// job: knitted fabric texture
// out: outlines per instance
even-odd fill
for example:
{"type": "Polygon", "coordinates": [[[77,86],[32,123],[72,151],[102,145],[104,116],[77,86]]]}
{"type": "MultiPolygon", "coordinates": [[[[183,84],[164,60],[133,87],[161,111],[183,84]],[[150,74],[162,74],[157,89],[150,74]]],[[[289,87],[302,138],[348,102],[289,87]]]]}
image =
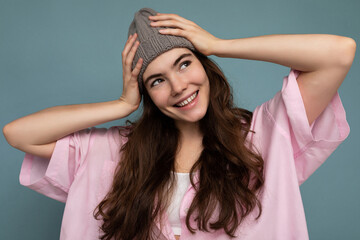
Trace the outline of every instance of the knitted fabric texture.
{"type": "Polygon", "coordinates": [[[141,43],[140,44],[135,54],[132,64],[132,70],[133,70],[140,57],[143,59],[143,63],[140,72],[138,76],[139,90],[143,94],[144,88],[142,80],[143,74],[150,63],[157,57],[163,53],[170,50],[174,48],[188,48],[191,50],[195,51],[195,47],[186,38],[172,35],[164,35],[159,33],[157,30],[167,28],[165,27],[152,27],[150,24],[149,16],[153,16],[157,14],[155,10],[148,8],[143,8],[136,12],[133,20],[129,28],[128,36],[132,35],[136,33],[138,34],[137,40],[141,43]]]}

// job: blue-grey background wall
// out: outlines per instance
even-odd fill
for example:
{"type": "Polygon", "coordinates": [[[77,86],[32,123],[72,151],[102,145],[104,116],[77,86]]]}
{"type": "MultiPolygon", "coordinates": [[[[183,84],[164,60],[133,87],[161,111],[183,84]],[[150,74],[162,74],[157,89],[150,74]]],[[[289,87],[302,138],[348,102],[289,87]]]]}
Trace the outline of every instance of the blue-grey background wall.
{"type": "MultiPolygon", "coordinates": [[[[122,78],[121,53],[127,37],[127,30],[135,12],[142,7],[151,7],[161,12],[178,14],[193,21],[217,37],[229,39],[274,34],[319,33],[341,35],[353,38],[359,45],[360,39],[360,2],[356,0],[339,1],[335,0],[279,0],[265,1],[251,0],[215,1],[211,0],[195,1],[184,0],[180,1],[158,0],[147,1],[93,0],[80,1],[28,0],[0,0],[0,127],[15,119],[51,106],[108,101],[119,98],[122,91],[122,78]]],[[[309,231],[310,239],[360,239],[360,190],[359,186],[360,152],[359,140],[360,100],[360,73],[359,56],[357,55],[347,77],[339,90],[351,130],[350,135],[328,159],[301,187],[309,231]]],[[[21,186],[18,177],[24,153],[11,147],[1,134],[0,139],[1,162],[0,175],[0,205],[1,209],[0,226],[0,239],[26,239],[31,240],[58,239],[64,205],[21,186]]],[[[289,68],[271,63],[236,59],[224,59],[212,57],[221,66],[233,87],[236,102],[239,106],[252,110],[257,106],[268,100],[281,89],[283,77],[289,73],[289,68]]],[[[99,126],[106,127],[122,124],[125,120],[119,120],[99,126]]],[[[134,118],[138,114],[133,114],[130,118],[134,118]]]]}

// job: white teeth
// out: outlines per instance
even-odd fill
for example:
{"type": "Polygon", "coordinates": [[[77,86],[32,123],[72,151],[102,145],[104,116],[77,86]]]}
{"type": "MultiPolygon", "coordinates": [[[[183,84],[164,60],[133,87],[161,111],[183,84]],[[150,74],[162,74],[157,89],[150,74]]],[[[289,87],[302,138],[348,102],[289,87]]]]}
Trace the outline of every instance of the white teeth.
{"type": "Polygon", "coordinates": [[[198,92],[195,92],[194,94],[187,99],[180,103],[176,104],[176,106],[181,107],[182,107],[192,102],[193,99],[197,96],[198,92]]]}

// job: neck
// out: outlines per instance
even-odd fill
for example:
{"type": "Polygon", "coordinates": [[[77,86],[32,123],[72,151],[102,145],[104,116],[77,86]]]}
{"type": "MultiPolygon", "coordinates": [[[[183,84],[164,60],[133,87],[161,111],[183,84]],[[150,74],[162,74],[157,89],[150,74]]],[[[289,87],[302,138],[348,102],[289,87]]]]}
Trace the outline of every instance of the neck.
{"type": "Polygon", "coordinates": [[[182,122],[184,123],[175,123],[180,132],[180,136],[177,155],[176,154],[175,166],[176,172],[183,172],[188,173],[193,165],[198,159],[203,149],[202,143],[203,135],[200,130],[198,121],[197,123],[182,122]]]}
{"type": "Polygon", "coordinates": [[[182,140],[187,139],[195,139],[202,138],[202,134],[203,135],[200,131],[199,122],[191,123],[193,122],[176,122],[176,125],[180,132],[181,138],[182,140]]]}

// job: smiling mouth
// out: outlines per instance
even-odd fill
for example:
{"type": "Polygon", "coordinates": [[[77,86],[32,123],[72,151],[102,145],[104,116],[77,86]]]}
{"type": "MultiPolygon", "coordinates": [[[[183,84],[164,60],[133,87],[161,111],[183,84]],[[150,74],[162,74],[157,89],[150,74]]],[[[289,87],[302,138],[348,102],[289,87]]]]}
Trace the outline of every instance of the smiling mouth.
{"type": "Polygon", "coordinates": [[[197,97],[198,93],[198,91],[195,92],[195,93],[185,100],[179,103],[174,105],[176,107],[183,107],[189,104],[197,97]]]}

